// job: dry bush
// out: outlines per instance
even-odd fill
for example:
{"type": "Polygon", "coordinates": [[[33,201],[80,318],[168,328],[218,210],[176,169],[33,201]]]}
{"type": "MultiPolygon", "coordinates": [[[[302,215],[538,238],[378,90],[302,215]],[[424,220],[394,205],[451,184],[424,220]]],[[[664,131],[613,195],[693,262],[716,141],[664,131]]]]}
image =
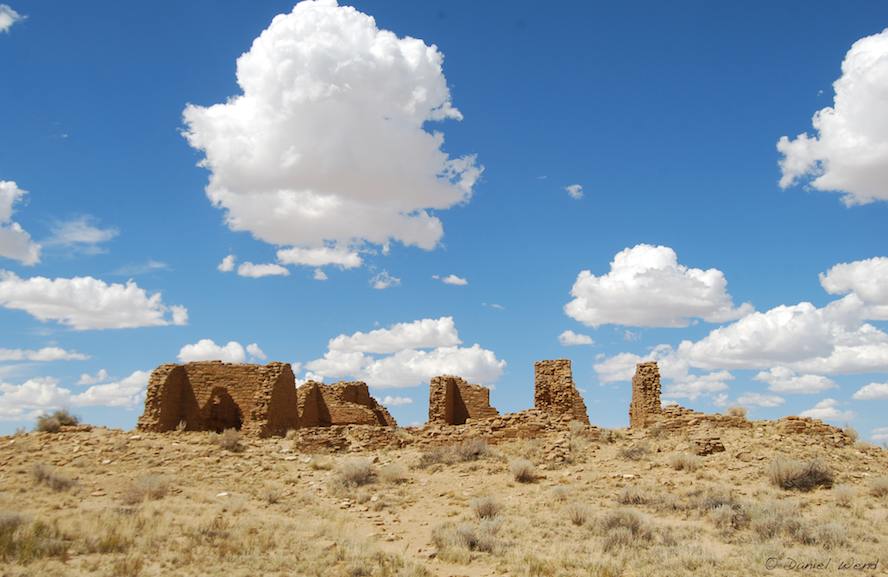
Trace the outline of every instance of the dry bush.
{"type": "Polygon", "coordinates": [[[495,553],[503,547],[498,535],[501,522],[497,519],[485,519],[475,523],[462,522],[458,524],[446,523],[435,528],[432,532],[432,541],[439,551],[441,559],[464,563],[470,560],[468,553],[475,552],[495,553]]]}
{"type": "Polygon", "coordinates": [[[653,534],[646,520],[638,513],[630,509],[618,509],[608,513],[599,520],[597,528],[599,534],[604,536],[603,548],[607,552],[620,548],[628,547],[634,545],[645,545],[653,540],[653,534]]]}
{"type": "Polygon", "coordinates": [[[646,492],[634,484],[629,486],[624,487],[617,497],[618,502],[625,505],[633,505],[644,504],[648,502],[648,498],[646,492]]]}
{"type": "Polygon", "coordinates": [[[10,561],[19,563],[24,565],[39,559],[50,557],[63,557],[68,551],[68,542],[56,526],[47,524],[41,521],[27,522],[20,514],[0,512],[0,561],[6,562],[10,561]]]}
{"type": "Polygon", "coordinates": [[[845,435],[848,436],[852,443],[856,442],[858,440],[859,436],[858,432],[852,426],[846,426],[841,429],[845,435]]]}
{"type": "Polygon", "coordinates": [[[570,434],[575,436],[580,434],[585,431],[586,427],[587,427],[585,423],[577,420],[573,420],[568,423],[568,427],[570,434]]]}
{"type": "Polygon", "coordinates": [[[818,545],[826,549],[834,549],[848,543],[848,533],[846,528],[838,522],[828,522],[818,526],[814,531],[814,544],[818,545]]]}
{"type": "Polygon", "coordinates": [[[267,485],[261,490],[259,495],[261,499],[269,505],[277,504],[281,499],[283,495],[282,491],[277,487],[271,485],[267,485]]]}
{"type": "Polygon", "coordinates": [[[810,491],[819,486],[829,488],[833,485],[834,476],[832,472],[818,460],[803,462],[778,458],[771,462],[768,471],[768,475],[772,484],[785,490],[810,491]]]}
{"type": "Polygon", "coordinates": [[[879,498],[883,497],[888,496],[888,477],[879,477],[872,480],[869,487],[869,493],[873,496],[879,498]]]}
{"type": "Polygon", "coordinates": [[[35,463],[32,468],[32,475],[37,482],[48,486],[53,490],[58,492],[67,490],[74,486],[75,481],[58,473],[48,466],[42,463],[35,463]]]}
{"type": "Polygon", "coordinates": [[[242,437],[240,432],[232,428],[224,429],[226,430],[216,436],[216,443],[223,449],[232,452],[241,452],[245,449],[241,442],[242,437]]]}
{"type": "Polygon", "coordinates": [[[376,477],[376,473],[371,461],[368,459],[356,458],[344,461],[336,467],[336,472],[337,480],[343,485],[347,487],[357,487],[367,485],[375,481],[376,477]]]}
{"type": "Polygon", "coordinates": [[[488,443],[484,439],[478,438],[470,438],[451,446],[445,447],[434,447],[424,452],[420,458],[419,467],[424,468],[436,464],[452,464],[473,461],[480,459],[489,455],[490,451],[488,443]]]}
{"type": "Polygon", "coordinates": [[[738,504],[733,505],[727,504],[721,504],[709,510],[709,516],[715,526],[724,533],[728,533],[745,528],[750,524],[750,517],[745,508],[738,504]]]}
{"type": "Polygon", "coordinates": [[[158,500],[166,496],[169,491],[169,482],[164,478],[158,475],[146,475],[129,484],[124,491],[122,495],[122,500],[124,504],[133,505],[150,500],[158,500]]]}
{"type": "Polygon", "coordinates": [[[731,406],[726,411],[726,415],[733,417],[747,418],[747,408],[740,406],[731,406]]]}
{"type": "Polygon", "coordinates": [[[529,483],[534,482],[537,478],[536,468],[532,462],[526,459],[519,459],[521,458],[512,460],[509,464],[509,468],[512,475],[515,480],[521,483],[529,483]]]}
{"type": "Polygon", "coordinates": [[[62,409],[49,414],[44,414],[37,417],[36,422],[35,430],[42,432],[56,433],[59,432],[62,426],[71,426],[79,424],[79,418],[73,415],[66,410],[62,409]]]}
{"type": "Polygon", "coordinates": [[[850,507],[856,496],[856,490],[853,486],[847,485],[838,485],[833,490],[837,506],[838,505],[845,508],[850,507]]]}
{"type": "Polygon", "coordinates": [[[481,519],[491,519],[497,517],[502,510],[502,506],[493,496],[483,496],[471,500],[470,506],[476,518],[481,519]]]}
{"type": "Polygon", "coordinates": [[[625,447],[621,447],[618,453],[622,459],[635,461],[640,460],[650,452],[648,445],[644,443],[636,443],[625,447]]]}
{"type": "Polygon", "coordinates": [[[690,453],[678,453],[670,455],[668,461],[669,465],[676,470],[685,470],[690,472],[695,471],[699,468],[702,463],[702,459],[698,456],[690,453]]]}
{"type": "Polygon", "coordinates": [[[551,492],[553,500],[561,502],[566,501],[570,493],[570,489],[564,486],[554,486],[551,492]]]}
{"type": "Polygon", "coordinates": [[[331,470],[333,467],[333,463],[329,458],[323,457],[313,456],[309,462],[309,467],[313,470],[331,470]]]}
{"type": "Polygon", "coordinates": [[[591,516],[591,512],[588,506],[582,503],[571,503],[564,509],[567,517],[573,525],[582,526],[588,522],[591,516]]]}
{"type": "Polygon", "coordinates": [[[724,489],[717,489],[709,488],[705,490],[697,490],[688,494],[689,503],[691,507],[700,511],[706,513],[720,506],[727,505],[733,507],[738,505],[735,499],[730,492],[724,489]]]}
{"type": "Polygon", "coordinates": [[[392,463],[381,468],[379,472],[379,477],[384,483],[393,484],[399,484],[407,482],[408,478],[406,468],[400,464],[392,463]]]}

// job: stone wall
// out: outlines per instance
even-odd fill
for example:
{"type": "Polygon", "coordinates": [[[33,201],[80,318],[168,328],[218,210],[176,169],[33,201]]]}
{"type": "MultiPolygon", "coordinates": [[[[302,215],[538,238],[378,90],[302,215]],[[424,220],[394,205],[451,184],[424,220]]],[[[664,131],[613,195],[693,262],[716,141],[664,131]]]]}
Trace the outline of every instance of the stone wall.
{"type": "Polygon", "coordinates": [[[286,434],[287,430],[296,428],[298,418],[295,379],[289,364],[276,362],[261,365],[224,363],[219,360],[178,365],[172,364],[162,365],[152,372],[147,388],[145,410],[138,422],[138,429],[149,431],[167,431],[176,429],[183,422],[186,430],[219,431],[230,428],[238,429],[248,435],[265,436],[286,434]]]}
{"type": "Polygon", "coordinates": [[[571,361],[567,359],[559,359],[555,360],[542,360],[534,363],[534,380],[535,384],[534,401],[534,408],[556,416],[566,415],[585,424],[590,424],[584,401],[575,386],[572,378],[571,361]]]}
{"type": "Polygon", "coordinates": [[[313,381],[308,381],[297,389],[297,398],[300,427],[327,427],[341,425],[397,426],[396,422],[384,406],[380,405],[369,393],[367,384],[359,381],[351,382],[343,382],[327,385],[313,381]]]}
{"type": "Polygon", "coordinates": [[[461,377],[450,375],[440,375],[432,378],[430,386],[429,407],[429,423],[433,423],[453,425],[463,424],[469,419],[478,419],[498,416],[498,411],[489,405],[489,389],[483,386],[469,383],[461,377]]]}
{"type": "Polygon", "coordinates": [[[659,370],[656,362],[645,362],[636,364],[636,372],[632,379],[632,394],[629,411],[630,428],[642,428],[648,425],[654,415],[661,413],[661,402],[660,398],[661,388],[659,370]]]}

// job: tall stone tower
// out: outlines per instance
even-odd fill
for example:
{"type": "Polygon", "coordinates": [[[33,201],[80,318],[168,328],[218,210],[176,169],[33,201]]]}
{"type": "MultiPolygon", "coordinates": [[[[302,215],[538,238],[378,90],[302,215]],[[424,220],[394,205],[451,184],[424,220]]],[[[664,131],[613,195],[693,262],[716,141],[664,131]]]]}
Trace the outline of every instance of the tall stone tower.
{"type": "Polygon", "coordinates": [[[661,387],[658,366],[656,362],[645,362],[636,364],[636,371],[632,381],[632,395],[629,412],[630,428],[641,428],[645,427],[651,415],[661,413],[661,387]]]}
{"type": "Polygon", "coordinates": [[[568,415],[573,419],[589,425],[589,420],[585,404],[574,384],[572,377],[571,361],[566,359],[536,361],[534,365],[534,376],[535,384],[534,407],[553,415],[568,415]]]}

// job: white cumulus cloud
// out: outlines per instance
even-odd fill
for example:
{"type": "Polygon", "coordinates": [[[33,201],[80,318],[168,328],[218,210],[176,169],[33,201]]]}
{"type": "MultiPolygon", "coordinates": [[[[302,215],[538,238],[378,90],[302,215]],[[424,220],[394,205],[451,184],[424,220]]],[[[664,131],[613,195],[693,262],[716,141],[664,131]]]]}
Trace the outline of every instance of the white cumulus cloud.
{"type": "Polygon", "coordinates": [[[824,108],[815,113],[812,120],[815,136],[803,133],[792,139],[782,136],[776,146],[783,157],[779,164],[783,173],[779,185],[785,189],[800,180],[810,180],[810,185],[818,190],[844,192],[843,201],[848,205],[863,204],[878,200],[888,200],[888,108],[885,104],[888,99],[888,28],[880,33],[865,37],[855,42],[845,56],[842,66],[842,74],[833,84],[835,94],[833,106],[824,108]]]}
{"type": "Polygon", "coordinates": [[[242,263],[238,266],[237,273],[240,276],[254,278],[259,278],[269,276],[289,276],[289,270],[282,266],[274,263],[255,264],[247,261],[242,263]]]}
{"type": "Polygon", "coordinates": [[[366,242],[384,246],[393,240],[427,249],[435,248],[443,235],[443,224],[431,211],[440,211],[469,200],[482,170],[473,156],[451,157],[443,150],[443,133],[425,130],[425,123],[462,117],[453,105],[442,69],[443,55],[435,46],[378,28],[374,18],[331,0],[299,2],[289,14],[278,15],[237,61],[237,82],[243,92],[213,106],[188,105],[183,113],[188,144],[206,154],[202,163],[211,173],[206,192],[213,205],[224,210],[229,227],[277,246],[308,249],[357,247],[366,242]]]}
{"type": "Polygon", "coordinates": [[[817,403],[812,408],[800,413],[801,417],[809,417],[823,420],[840,421],[845,421],[853,419],[855,415],[852,411],[844,411],[840,410],[838,400],[831,398],[825,398],[817,403]]]}
{"type": "Polygon", "coordinates": [[[277,255],[278,261],[284,264],[288,264],[317,267],[328,265],[334,265],[344,269],[359,268],[363,262],[359,254],[355,251],[339,247],[323,246],[311,248],[294,247],[278,250],[277,255]]]}
{"type": "Polygon", "coordinates": [[[439,280],[445,284],[457,286],[463,286],[468,285],[468,281],[466,278],[460,277],[454,274],[450,274],[443,277],[439,275],[432,275],[432,279],[439,280]]]}
{"type": "Polygon", "coordinates": [[[738,397],[737,402],[742,405],[747,406],[751,406],[766,407],[770,408],[782,405],[786,401],[782,397],[775,395],[769,395],[753,392],[748,392],[738,397]]]}
{"type": "Polygon", "coordinates": [[[424,319],[407,323],[399,323],[388,328],[337,336],[329,341],[327,351],[323,357],[307,363],[304,368],[323,378],[353,378],[365,381],[372,386],[379,388],[411,387],[427,383],[434,376],[442,374],[456,374],[478,383],[491,384],[501,376],[506,363],[496,357],[495,353],[476,344],[463,348],[452,317],[442,317],[438,319],[424,319]]]}
{"type": "Polygon", "coordinates": [[[582,323],[594,327],[605,324],[654,327],[685,327],[696,317],[711,322],[723,322],[739,318],[753,309],[748,303],[736,308],[727,290],[727,282],[722,271],[713,268],[706,270],[687,267],[678,263],[676,252],[670,247],[641,244],[617,253],[610,265],[610,272],[601,276],[594,276],[588,269],[580,272],[571,290],[574,299],[564,306],[565,314],[582,323]]]}
{"type": "Polygon", "coordinates": [[[257,343],[251,343],[246,346],[246,351],[253,359],[263,360],[267,359],[267,356],[257,343]]]}
{"type": "Polygon", "coordinates": [[[382,290],[401,285],[401,279],[393,276],[384,270],[373,276],[370,280],[371,287],[377,290],[382,290]]]}
{"type": "Polygon", "coordinates": [[[230,272],[234,270],[236,259],[236,255],[230,254],[223,258],[217,266],[217,269],[221,272],[230,272]]]}
{"type": "Polygon", "coordinates": [[[822,375],[805,374],[799,375],[794,371],[786,367],[773,367],[766,371],[760,371],[753,379],[767,383],[770,391],[791,394],[813,394],[838,387],[831,379],[822,375]]]}
{"type": "Polygon", "coordinates": [[[869,309],[866,314],[867,318],[874,320],[888,320],[888,257],[876,257],[868,259],[838,264],[832,267],[825,273],[819,275],[821,285],[830,294],[839,295],[852,293],[858,296],[869,309]]]}
{"type": "Polygon", "coordinates": [[[96,225],[96,219],[88,214],[65,221],[57,222],[52,225],[52,235],[41,243],[46,247],[63,247],[69,251],[76,251],[88,254],[98,254],[105,251],[101,245],[115,238],[119,233],[118,229],[112,227],[102,228],[96,225]]]}
{"type": "Polygon", "coordinates": [[[13,9],[8,4],[0,4],[0,33],[4,33],[9,31],[13,24],[25,18],[13,9]]]}
{"type": "Polygon", "coordinates": [[[879,427],[872,430],[871,435],[871,439],[875,442],[888,442],[888,427],[879,427]]]}
{"type": "Polygon", "coordinates": [[[70,351],[57,347],[46,347],[34,350],[22,349],[12,349],[0,348],[0,362],[17,361],[30,361],[45,362],[75,360],[86,360],[90,358],[89,356],[75,351],[70,351]]]}
{"type": "Polygon", "coordinates": [[[571,330],[565,330],[558,336],[559,343],[563,346],[570,346],[593,345],[594,343],[593,339],[588,335],[576,333],[571,330]]]}
{"type": "Polygon", "coordinates": [[[149,295],[132,280],[125,284],[109,283],[91,277],[57,278],[34,277],[23,279],[11,272],[0,270],[0,306],[11,309],[24,311],[41,321],[55,321],[77,330],[144,327],[174,324],[179,325],[187,323],[187,309],[178,305],[167,306],[162,301],[160,292],[149,295]]]}
{"type": "Polygon", "coordinates": [[[109,381],[109,372],[105,369],[101,369],[94,375],[87,373],[82,373],[77,383],[79,385],[90,385],[102,383],[109,381]]]}
{"type": "Polygon", "coordinates": [[[395,396],[387,395],[382,399],[381,404],[388,406],[401,406],[411,404],[413,403],[413,399],[409,397],[399,396],[395,396]]]}
{"type": "Polygon", "coordinates": [[[584,195],[583,185],[578,184],[572,184],[565,187],[565,189],[570,197],[576,200],[582,199],[584,195]]]}
{"type": "Polygon", "coordinates": [[[91,386],[83,392],[72,397],[71,403],[76,406],[97,406],[131,408],[137,408],[144,404],[146,390],[150,372],[146,371],[135,371],[130,375],[120,380],[91,386]]]}
{"type": "MultiPolygon", "coordinates": [[[[0,181],[0,257],[15,260],[27,265],[33,265],[40,261],[40,245],[32,241],[31,236],[16,222],[12,221],[12,216],[14,212],[14,205],[21,201],[28,192],[20,189],[14,181],[0,181]]],[[[2,8],[6,5],[0,5],[0,23],[2,23],[2,8]]]]}
{"type": "Polygon", "coordinates": [[[327,275],[322,269],[319,268],[314,270],[313,275],[313,279],[319,281],[324,281],[328,280],[328,276],[327,275]]]}
{"type": "Polygon", "coordinates": [[[857,390],[853,395],[853,399],[858,400],[865,400],[888,399],[888,382],[884,383],[878,383],[874,382],[866,385],[857,390]]]}
{"type": "Polygon", "coordinates": [[[219,360],[232,363],[243,363],[246,358],[246,352],[243,346],[239,343],[235,341],[230,341],[224,346],[218,345],[211,339],[201,339],[197,343],[184,345],[180,350],[178,357],[179,361],[184,363],[197,361],[214,360],[219,360]]]}

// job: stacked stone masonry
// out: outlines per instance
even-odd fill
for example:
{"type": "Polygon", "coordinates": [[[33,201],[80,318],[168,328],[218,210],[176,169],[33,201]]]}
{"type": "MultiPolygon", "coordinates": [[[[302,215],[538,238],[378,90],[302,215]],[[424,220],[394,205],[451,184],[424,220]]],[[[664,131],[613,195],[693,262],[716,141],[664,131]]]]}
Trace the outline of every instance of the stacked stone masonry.
{"type": "Polygon", "coordinates": [[[636,372],[632,379],[632,393],[629,411],[630,428],[642,428],[648,425],[653,416],[661,413],[661,390],[659,370],[656,361],[636,364],[636,372]]]}
{"type": "Polygon", "coordinates": [[[558,359],[556,360],[542,360],[534,363],[534,407],[539,410],[557,416],[566,416],[589,425],[589,420],[585,404],[574,384],[571,367],[571,361],[567,359],[558,359]]]}
{"type": "Polygon", "coordinates": [[[389,412],[370,395],[367,384],[359,381],[338,383],[327,385],[313,381],[308,381],[297,389],[299,422],[301,427],[327,427],[339,425],[350,425],[397,426],[396,422],[389,412]]]}
{"type": "Polygon", "coordinates": [[[184,365],[162,365],[153,371],[149,379],[144,412],[138,422],[138,429],[158,432],[174,430],[183,425],[186,430],[217,431],[232,428],[257,436],[284,435],[287,430],[296,428],[298,420],[295,379],[289,364],[276,362],[262,365],[224,363],[220,361],[192,362],[184,365]]]}
{"type": "Polygon", "coordinates": [[[429,397],[429,412],[428,423],[455,425],[465,424],[469,419],[481,419],[498,416],[498,411],[490,405],[488,388],[477,384],[471,384],[461,377],[450,375],[443,375],[431,378],[429,397]]]}

